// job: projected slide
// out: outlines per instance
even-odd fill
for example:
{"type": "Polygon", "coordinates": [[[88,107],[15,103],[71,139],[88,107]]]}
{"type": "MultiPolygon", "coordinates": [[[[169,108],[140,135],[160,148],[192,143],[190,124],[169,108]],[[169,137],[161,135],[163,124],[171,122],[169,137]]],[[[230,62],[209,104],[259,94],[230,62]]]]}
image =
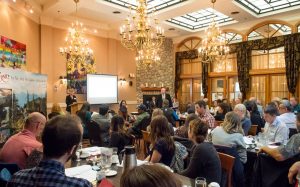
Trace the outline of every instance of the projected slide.
{"type": "Polygon", "coordinates": [[[117,103],[118,101],[118,77],[114,75],[110,75],[92,74],[88,74],[87,77],[87,101],[91,104],[96,104],[113,103],[117,103]]]}

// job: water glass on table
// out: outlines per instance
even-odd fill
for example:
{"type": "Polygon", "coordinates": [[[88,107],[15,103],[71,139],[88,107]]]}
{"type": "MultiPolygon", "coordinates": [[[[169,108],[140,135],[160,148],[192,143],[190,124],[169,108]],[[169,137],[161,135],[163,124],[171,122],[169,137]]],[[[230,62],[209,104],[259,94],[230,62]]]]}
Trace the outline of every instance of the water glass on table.
{"type": "Polygon", "coordinates": [[[207,187],[206,179],[203,177],[197,177],[195,180],[195,187],[207,187]]]}
{"type": "Polygon", "coordinates": [[[112,159],[113,149],[109,148],[103,148],[101,151],[100,160],[101,170],[102,168],[105,172],[109,172],[110,168],[112,164],[112,159]]]}

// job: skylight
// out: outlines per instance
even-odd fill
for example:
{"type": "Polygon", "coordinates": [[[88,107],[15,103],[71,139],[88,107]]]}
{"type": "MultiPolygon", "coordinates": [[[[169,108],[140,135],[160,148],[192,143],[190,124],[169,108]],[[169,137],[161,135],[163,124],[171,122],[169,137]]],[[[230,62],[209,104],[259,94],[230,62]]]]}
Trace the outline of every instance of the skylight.
{"type": "MultiPolygon", "coordinates": [[[[148,11],[154,11],[152,10],[158,11],[172,6],[188,1],[186,0],[147,0],[147,7],[148,11]]],[[[131,7],[134,9],[137,7],[137,1],[135,0],[96,0],[99,2],[103,1],[107,2],[124,7],[126,8],[131,7]]]]}
{"type": "Polygon", "coordinates": [[[167,22],[171,23],[183,28],[194,31],[203,29],[207,27],[208,27],[212,20],[213,18],[217,24],[220,25],[224,25],[233,23],[237,22],[232,18],[227,16],[211,8],[206,8],[208,9],[203,9],[199,11],[194,12],[177,17],[173,18],[167,20],[167,22]]]}
{"type": "Polygon", "coordinates": [[[240,5],[244,7],[256,15],[273,14],[275,14],[275,12],[286,11],[294,9],[298,7],[300,7],[300,1],[298,0],[233,0],[236,2],[240,5]]]}

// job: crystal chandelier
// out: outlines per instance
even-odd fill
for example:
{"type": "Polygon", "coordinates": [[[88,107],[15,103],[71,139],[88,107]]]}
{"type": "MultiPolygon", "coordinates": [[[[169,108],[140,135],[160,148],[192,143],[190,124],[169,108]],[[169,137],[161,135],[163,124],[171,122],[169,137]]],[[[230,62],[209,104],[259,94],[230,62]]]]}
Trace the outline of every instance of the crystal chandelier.
{"type": "Polygon", "coordinates": [[[133,14],[132,8],[130,6],[130,14],[125,21],[125,24],[120,27],[121,42],[123,46],[128,49],[137,51],[137,55],[136,60],[140,62],[144,62],[147,64],[157,61],[160,59],[157,54],[157,51],[162,44],[164,39],[164,31],[159,25],[158,19],[152,17],[155,14],[147,14],[147,4],[146,0],[137,0],[138,5],[136,9],[133,14]]]}
{"type": "MultiPolygon", "coordinates": [[[[229,52],[229,48],[226,44],[226,40],[223,40],[221,36],[221,32],[219,28],[216,24],[217,24],[213,18],[211,23],[209,26],[205,31],[205,37],[202,41],[201,47],[198,50],[201,57],[202,55],[202,62],[205,63],[209,63],[217,61],[226,59],[227,55],[229,52]]],[[[211,0],[211,1],[213,5],[213,11],[214,9],[214,4],[217,0],[211,0]]]]}
{"type": "MultiPolygon", "coordinates": [[[[60,47],[59,52],[66,57],[68,64],[67,66],[68,72],[73,70],[70,69],[76,68],[78,63],[88,71],[86,72],[92,72],[88,70],[90,69],[94,69],[93,64],[87,64],[85,63],[94,57],[92,57],[93,53],[93,50],[88,47],[88,40],[82,36],[84,32],[83,24],[78,21],[74,22],[76,23],[72,23],[71,28],[68,28],[68,33],[65,39],[66,47],[60,47]]],[[[77,12],[77,5],[79,2],[79,0],[73,0],[76,4],[76,14],[77,12]]]]}

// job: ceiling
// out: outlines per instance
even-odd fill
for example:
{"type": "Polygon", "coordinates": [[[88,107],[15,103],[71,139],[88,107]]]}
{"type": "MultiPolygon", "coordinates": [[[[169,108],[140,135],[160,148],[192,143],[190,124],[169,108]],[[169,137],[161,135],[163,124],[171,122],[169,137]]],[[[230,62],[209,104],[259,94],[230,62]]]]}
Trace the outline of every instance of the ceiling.
{"type": "MultiPolygon", "coordinates": [[[[161,26],[164,28],[166,36],[174,38],[183,38],[191,35],[195,36],[206,28],[213,18],[218,22],[222,29],[229,28],[237,30],[241,32],[246,32],[252,26],[258,23],[266,20],[277,19],[293,23],[300,21],[300,0],[217,0],[214,6],[214,10],[210,0],[148,0],[148,7],[150,12],[155,9],[155,15],[160,21],[161,26]],[[214,16],[219,14],[219,17],[214,16]]],[[[11,0],[0,0],[6,2],[12,7],[42,24],[49,25],[60,28],[66,28],[76,19],[84,23],[87,29],[87,32],[106,37],[119,38],[118,34],[119,28],[129,13],[127,6],[136,7],[136,0],[80,0],[77,13],[75,3],[71,0],[19,0],[15,3],[11,0]],[[32,14],[28,13],[28,7],[32,7],[35,12],[32,14]],[[115,11],[121,12],[118,14],[114,14],[115,11]]]]}

